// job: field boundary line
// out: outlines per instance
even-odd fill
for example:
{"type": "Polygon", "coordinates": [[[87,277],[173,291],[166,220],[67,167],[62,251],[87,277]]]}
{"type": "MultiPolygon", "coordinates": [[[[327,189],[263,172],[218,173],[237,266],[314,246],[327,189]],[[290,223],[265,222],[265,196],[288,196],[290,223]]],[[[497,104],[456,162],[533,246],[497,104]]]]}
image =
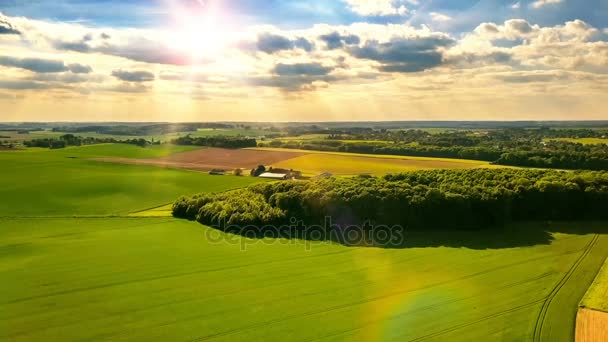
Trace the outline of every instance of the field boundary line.
{"type": "Polygon", "coordinates": [[[542,331],[543,327],[547,314],[549,308],[553,300],[559,292],[572,276],[586,257],[591,251],[599,239],[599,234],[596,233],[583,252],[560,281],[553,289],[550,293],[545,299],[535,323],[534,335],[533,336],[533,341],[540,341],[542,336],[542,331]]]}

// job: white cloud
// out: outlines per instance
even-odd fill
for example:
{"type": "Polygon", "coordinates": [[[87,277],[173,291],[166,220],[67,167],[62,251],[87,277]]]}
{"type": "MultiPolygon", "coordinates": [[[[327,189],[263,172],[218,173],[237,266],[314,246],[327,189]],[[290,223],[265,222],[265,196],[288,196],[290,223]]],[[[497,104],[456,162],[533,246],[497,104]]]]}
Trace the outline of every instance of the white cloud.
{"type": "Polygon", "coordinates": [[[558,4],[563,2],[563,0],[537,0],[532,3],[529,5],[533,8],[537,9],[545,6],[550,5],[558,4]]]}
{"type": "Polygon", "coordinates": [[[511,7],[511,8],[516,10],[521,8],[521,3],[519,2],[514,3],[511,7]]]}
{"type": "MultiPolygon", "coordinates": [[[[409,13],[408,9],[404,6],[403,1],[395,0],[345,0],[352,11],[364,16],[378,16],[405,15],[409,13]]],[[[414,0],[414,5],[418,1],[414,0]]],[[[410,0],[409,3],[413,2],[410,0]]]]}
{"type": "Polygon", "coordinates": [[[430,12],[431,19],[434,21],[439,22],[446,22],[452,20],[452,18],[446,15],[440,13],[434,12],[430,12]]]}

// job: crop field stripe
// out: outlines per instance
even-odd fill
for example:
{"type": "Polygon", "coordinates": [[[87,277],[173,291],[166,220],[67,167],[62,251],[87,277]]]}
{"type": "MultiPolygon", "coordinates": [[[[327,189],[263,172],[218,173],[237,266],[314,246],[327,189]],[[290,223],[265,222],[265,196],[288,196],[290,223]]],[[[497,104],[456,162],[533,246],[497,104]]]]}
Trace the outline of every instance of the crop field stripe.
{"type": "Polygon", "coordinates": [[[546,299],[541,299],[536,301],[535,301],[512,308],[502,311],[486,316],[474,321],[465,323],[449,328],[424,336],[414,339],[408,341],[412,342],[417,341],[422,341],[430,339],[463,328],[483,322],[493,318],[499,317],[503,315],[511,313],[542,303],[546,299]]]}
{"type": "MultiPolygon", "coordinates": [[[[448,281],[433,284],[420,288],[409,289],[405,291],[397,291],[380,297],[372,298],[363,301],[353,302],[335,307],[331,307],[326,309],[295,315],[291,317],[277,320],[258,323],[254,326],[235,329],[229,331],[218,333],[218,336],[202,337],[196,340],[204,340],[221,336],[229,335],[256,328],[260,326],[283,322],[295,318],[311,316],[360,305],[408,293],[417,292],[458,281],[465,280],[471,277],[487,273],[489,272],[480,272],[473,275],[466,276],[448,281]]],[[[166,326],[187,321],[192,321],[211,316],[222,314],[231,313],[240,309],[217,311],[200,315],[196,315],[183,320],[167,323],[163,325],[166,326]]],[[[499,287],[499,289],[505,289],[516,286],[523,283],[544,278],[552,274],[551,272],[537,277],[523,281],[519,281],[509,285],[499,287]]],[[[277,297],[267,300],[252,302],[249,304],[264,305],[279,300],[291,298],[291,294],[277,297]]],[[[300,297],[307,297],[334,292],[334,290],[321,290],[300,295],[300,297]]],[[[356,271],[374,268],[376,267],[365,267],[339,273],[347,274],[356,271]]],[[[363,281],[356,285],[374,285],[377,281],[363,281]]],[[[223,297],[231,293],[225,293],[220,295],[204,298],[205,301],[215,297],[223,297]]],[[[527,260],[520,263],[514,263],[507,266],[514,266],[529,262],[532,260],[527,260]]],[[[438,306],[434,305],[416,310],[418,312],[438,306]]],[[[472,297],[463,299],[444,302],[443,304],[474,298],[472,297]]],[[[316,276],[303,279],[310,279],[321,278],[316,276]]],[[[172,305],[177,302],[168,302],[165,305],[172,305]]],[[[407,258],[401,262],[411,261],[411,258],[407,258]]],[[[293,280],[298,282],[304,280],[301,278],[293,280]]],[[[136,311],[146,311],[154,307],[151,307],[146,309],[136,311]]],[[[572,252],[561,254],[564,255],[571,254],[572,252]]],[[[497,268],[489,271],[497,270],[501,268],[497,268]]],[[[236,291],[234,293],[244,292],[242,291],[236,291]]],[[[581,252],[579,250],[573,253],[581,252]]],[[[393,263],[394,266],[399,263],[393,263]]],[[[326,254],[318,256],[326,256],[326,254]]],[[[158,305],[160,307],[164,306],[158,305]]]]}
{"type": "MultiPolygon", "coordinates": [[[[135,283],[152,281],[156,280],[172,278],[204,273],[222,272],[221,271],[238,269],[250,267],[256,265],[256,263],[250,263],[248,264],[244,264],[227,267],[204,269],[187,272],[184,272],[169,274],[141,279],[118,282],[114,282],[95,286],[72,289],[64,291],[58,291],[53,293],[42,295],[20,298],[5,302],[1,302],[0,305],[13,304],[38,299],[52,297],[79,292],[84,292],[99,289],[135,283]]],[[[283,259],[279,261],[268,262],[270,263],[281,263],[290,262],[296,260],[309,259],[312,257],[321,257],[340,254],[348,252],[350,250],[340,250],[340,251],[314,255],[315,256],[304,256],[287,259],[283,259]]]]}
{"type": "Polygon", "coordinates": [[[593,238],[587,246],[584,251],[571,267],[569,270],[560,281],[553,289],[549,295],[545,300],[542,306],[539,314],[535,323],[534,335],[533,336],[533,341],[540,341],[542,337],[542,332],[543,326],[547,313],[548,309],[556,295],[571,277],[577,268],[591,251],[593,247],[599,239],[599,234],[595,234],[593,238]]]}
{"type": "MultiPolygon", "coordinates": [[[[533,258],[489,269],[449,280],[449,281],[438,282],[421,288],[410,289],[403,291],[395,291],[379,296],[372,297],[364,300],[354,301],[349,303],[326,308],[319,310],[313,310],[305,313],[281,317],[283,318],[258,323],[248,326],[217,333],[191,340],[192,341],[206,341],[218,337],[227,336],[250,330],[262,326],[266,326],[287,321],[298,318],[312,316],[351,307],[378,301],[405,294],[433,288],[455,282],[468,279],[502,269],[524,264],[529,262],[541,260],[548,257],[556,257],[553,255],[533,258]]],[[[448,332],[472,325],[485,320],[496,317],[533,305],[538,304],[546,300],[546,297],[533,302],[525,304],[520,307],[513,308],[494,314],[484,317],[479,320],[454,327],[448,331],[442,332],[442,334],[448,332]]],[[[585,249],[561,253],[560,256],[579,253],[585,249]]],[[[367,283],[374,283],[372,282],[364,282],[367,283]]],[[[201,317],[191,318],[196,319],[201,317]]]]}
{"type": "MultiPolygon", "coordinates": [[[[471,296],[454,300],[445,301],[419,308],[412,311],[389,317],[387,320],[391,320],[415,313],[433,309],[447,304],[451,304],[468,300],[477,297],[477,296],[471,296]]],[[[358,326],[356,328],[347,330],[307,340],[306,342],[316,341],[331,337],[342,335],[363,329],[374,324],[382,322],[382,320],[374,320],[358,326]]],[[[547,272],[547,273],[531,278],[519,281],[503,286],[498,287],[494,290],[503,290],[545,278],[556,273],[554,272],[547,272]]],[[[445,331],[437,332],[442,334],[456,330],[460,328],[460,325],[446,329],[445,331]]],[[[539,300],[532,303],[533,304],[538,303],[544,299],[539,300]]],[[[481,321],[479,319],[471,324],[475,324],[481,321]]],[[[466,322],[466,326],[472,325],[467,323],[466,322]]],[[[509,313],[512,309],[508,309],[509,313]]],[[[530,305],[531,303],[525,304],[530,305]]],[[[424,338],[424,336],[419,338],[424,338]]]]}

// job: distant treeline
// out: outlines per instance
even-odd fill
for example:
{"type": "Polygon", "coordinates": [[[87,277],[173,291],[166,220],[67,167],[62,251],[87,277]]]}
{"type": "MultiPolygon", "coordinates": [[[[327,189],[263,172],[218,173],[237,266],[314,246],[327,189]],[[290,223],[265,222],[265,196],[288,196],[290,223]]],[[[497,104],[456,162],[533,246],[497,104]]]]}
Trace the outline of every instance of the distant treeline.
{"type": "Polygon", "coordinates": [[[239,137],[213,136],[205,137],[193,137],[188,135],[183,137],[180,137],[171,141],[172,144],[181,145],[188,145],[201,146],[233,149],[240,148],[257,147],[257,140],[253,138],[239,137]]]}
{"type": "Polygon", "coordinates": [[[248,226],[263,227],[268,225],[279,226],[292,224],[291,217],[308,225],[324,225],[330,217],[332,223],[344,228],[350,225],[362,225],[367,222],[373,225],[395,225],[415,229],[478,229],[499,226],[510,221],[535,220],[567,220],[608,219],[608,173],[587,171],[569,172],[514,169],[474,169],[470,170],[444,170],[422,171],[378,177],[330,178],[306,182],[296,181],[257,184],[247,188],[218,194],[202,194],[178,199],[173,206],[173,215],[231,231],[248,226]]]}
{"type": "Polygon", "coordinates": [[[81,137],[70,134],[66,134],[56,138],[35,139],[23,142],[23,145],[27,147],[35,147],[55,149],[64,148],[68,146],[77,146],[98,144],[107,143],[116,143],[129,144],[144,147],[148,145],[160,144],[160,142],[151,142],[144,139],[132,139],[120,140],[112,138],[105,138],[81,137]]]}
{"type": "Polygon", "coordinates": [[[161,135],[180,132],[189,132],[204,128],[210,128],[223,129],[234,128],[234,125],[219,123],[186,123],[182,124],[162,124],[138,125],[127,125],[107,126],[103,125],[77,126],[54,127],[53,131],[58,132],[81,133],[90,133],[92,132],[100,134],[113,135],[138,136],[161,135]]]}
{"type": "Polygon", "coordinates": [[[501,165],[547,168],[600,170],[608,170],[608,145],[586,145],[549,139],[568,137],[572,138],[583,137],[605,137],[608,133],[594,130],[515,129],[504,129],[485,132],[459,131],[433,134],[420,130],[397,131],[373,130],[363,133],[359,129],[348,134],[331,134],[328,139],[295,141],[275,140],[261,144],[265,146],[313,150],[376,154],[466,159],[486,161],[501,165]]]}

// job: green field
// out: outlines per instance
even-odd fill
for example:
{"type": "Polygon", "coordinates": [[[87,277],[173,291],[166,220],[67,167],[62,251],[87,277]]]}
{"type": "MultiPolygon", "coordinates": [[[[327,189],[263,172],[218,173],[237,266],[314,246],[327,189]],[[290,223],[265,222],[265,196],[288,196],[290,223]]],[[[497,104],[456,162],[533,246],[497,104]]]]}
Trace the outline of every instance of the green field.
{"type": "Polygon", "coordinates": [[[581,307],[597,310],[605,312],[608,312],[608,258],[604,264],[604,265],[586,294],[581,302],[581,307]]]}
{"type": "Polygon", "coordinates": [[[1,221],[0,273],[3,280],[0,284],[0,338],[14,340],[130,339],[135,340],[314,340],[476,340],[528,340],[533,336],[537,319],[544,303],[551,299],[543,321],[543,340],[567,341],[571,335],[576,305],[608,251],[608,238],[604,235],[596,242],[594,234],[550,233],[550,242],[524,247],[529,237],[489,234],[446,236],[440,239],[413,239],[410,249],[348,248],[336,245],[312,245],[307,252],[304,244],[246,242],[246,252],[238,241],[209,242],[209,229],[194,223],[165,219],[115,219],[17,219],[1,221]]]}
{"type": "Polygon", "coordinates": [[[404,249],[355,247],[290,240],[252,240],[236,238],[195,223],[167,217],[170,202],[181,195],[241,187],[259,180],[251,177],[215,177],[200,173],[142,166],[102,163],[90,159],[100,157],[146,158],[184,151],[181,146],[143,148],[127,145],[98,145],[53,151],[41,149],[0,153],[0,340],[23,341],[58,340],[218,340],[229,341],[310,340],[411,341],[436,340],[463,341],[519,340],[572,341],[576,308],[608,254],[607,223],[519,224],[491,231],[408,233],[404,249]]]}
{"type": "Polygon", "coordinates": [[[59,150],[31,149],[20,151],[0,152],[0,216],[115,215],[125,215],[129,213],[173,202],[179,196],[185,194],[193,194],[204,191],[218,191],[245,186],[258,180],[248,177],[237,177],[227,176],[220,179],[202,173],[179,170],[171,170],[153,167],[106,163],[90,160],[99,157],[146,158],[158,157],[192,149],[192,147],[163,145],[144,148],[121,144],[109,144],[68,148],[59,150]]]}

